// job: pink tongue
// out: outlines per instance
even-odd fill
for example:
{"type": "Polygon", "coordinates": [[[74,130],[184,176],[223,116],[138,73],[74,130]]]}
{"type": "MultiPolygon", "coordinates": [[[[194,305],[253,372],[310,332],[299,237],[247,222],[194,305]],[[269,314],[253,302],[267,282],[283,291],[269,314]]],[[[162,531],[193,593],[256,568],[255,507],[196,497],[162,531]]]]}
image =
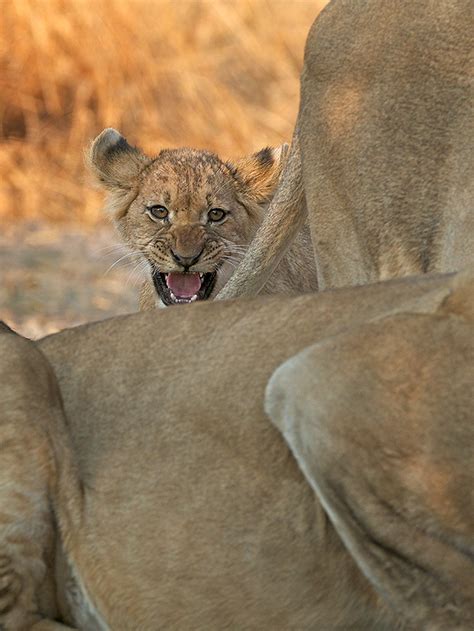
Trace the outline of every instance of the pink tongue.
{"type": "Polygon", "coordinates": [[[166,277],[166,282],[168,287],[176,297],[183,298],[187,298],[191,297],[197,293],[201,286],[201,281],[199,273],[185,273],[171,272],[166,277]]]}

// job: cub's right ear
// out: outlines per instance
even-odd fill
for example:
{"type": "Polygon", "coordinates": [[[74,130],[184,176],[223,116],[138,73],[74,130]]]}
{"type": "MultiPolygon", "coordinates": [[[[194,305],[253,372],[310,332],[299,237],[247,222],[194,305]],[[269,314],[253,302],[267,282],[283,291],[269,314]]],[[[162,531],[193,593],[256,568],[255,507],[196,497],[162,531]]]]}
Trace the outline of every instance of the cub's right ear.
{"type": "Polygon", "coordinates": [[[131,189],[138,174],[153,161],[138,149],[129,145],[125,138],[113,128],[107,128],[93,141],[86,157],[86,161],[90,169],[105,189],[112,190],[121,189],[122,191],[131,189]]]}

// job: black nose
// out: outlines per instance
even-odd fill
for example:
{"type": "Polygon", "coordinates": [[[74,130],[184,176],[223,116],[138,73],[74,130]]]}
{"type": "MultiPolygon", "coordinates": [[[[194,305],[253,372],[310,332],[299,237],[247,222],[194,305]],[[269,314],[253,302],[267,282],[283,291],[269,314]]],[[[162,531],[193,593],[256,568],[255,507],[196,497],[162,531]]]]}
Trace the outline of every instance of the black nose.
{"type": "Polygon", "coordinates": [[[203,250],[202,250],[195,256],[182,256],[178,254],[171,250],[171,255],[174,260],[179,264],[186,268],[186,269],[190,267],[196,263],[199,259],[201,255],[203,250]]]}

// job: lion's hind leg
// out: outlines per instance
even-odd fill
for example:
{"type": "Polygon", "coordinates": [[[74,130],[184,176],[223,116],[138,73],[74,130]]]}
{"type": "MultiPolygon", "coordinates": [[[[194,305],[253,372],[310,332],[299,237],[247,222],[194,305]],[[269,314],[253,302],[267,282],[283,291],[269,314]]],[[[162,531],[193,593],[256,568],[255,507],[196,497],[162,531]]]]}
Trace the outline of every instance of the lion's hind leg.
{"type": "Polygon", "coordinates": [[[48,602],[40,602],[40,590],[46,601],[52,600],[52,583],[49,590],[47,583],[52,581],[51,570],[54,531],[51,510],[48,499],[48,478],[52,470],[47,451],[40,445],[36,444],[37,435],[27,435],[18,428],[21,419],[17,417],[13,423],[2,422],[0,426],[0,523],[0,626],[7,631],[25,629],[39,619],[40,611],[48,602]]]}
{"type": "Polygon", "coordinates": [[[416,629],[474,629],[474,553],[473,496],[474,470],[472,452],[474,441],[472,386],[474,382],[474,340],[472,323],[461,309],[463,302],[454,298],[435,315],[402,314],[363,326],[310,347],[281,366],[272,377],[267,392],[267,409],[275,423],[283,433],[302,469],[350,553],[380,595],[403,618],[416,629]],[[454,316],[449,307],[463,313],[463,317],[454,316]]]}
{"type": "Polygon", "coordinates": [[[60,404],[55,388],[55,379],[46,361],[33,343],[14,334],[0,332],[0,631],[20,631],[32,629],[45,631],[62,628],[52,621],[56,616],[56,605],[53,570],[55,531],[50,490],[56,482],[56,468],[50,433],[54,430],[54,415],[60,413],[60,404]]]}

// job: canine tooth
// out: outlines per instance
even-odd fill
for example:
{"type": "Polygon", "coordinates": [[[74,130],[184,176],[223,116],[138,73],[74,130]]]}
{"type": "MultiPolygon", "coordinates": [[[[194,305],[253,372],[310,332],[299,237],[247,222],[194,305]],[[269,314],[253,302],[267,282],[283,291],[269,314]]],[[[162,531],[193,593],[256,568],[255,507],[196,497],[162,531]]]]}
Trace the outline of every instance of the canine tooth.
{"type": "Polygon", "coordinates": [[[176,301],[177,299],[177,298],[171,290],[170,291],[170,295],[172,299],[176,301]]]}
{"type": "Polygon", "coordinates": [[[190,302],[193,302],[197,300],[197,294],[196,294],[192,296],[190,300],[190,302]]]}
{"type": "Polygon", "coordinates": [[[203,278],[204,273],[203,275],[203,273],[199,273],[200,278],[203,278]]]}

